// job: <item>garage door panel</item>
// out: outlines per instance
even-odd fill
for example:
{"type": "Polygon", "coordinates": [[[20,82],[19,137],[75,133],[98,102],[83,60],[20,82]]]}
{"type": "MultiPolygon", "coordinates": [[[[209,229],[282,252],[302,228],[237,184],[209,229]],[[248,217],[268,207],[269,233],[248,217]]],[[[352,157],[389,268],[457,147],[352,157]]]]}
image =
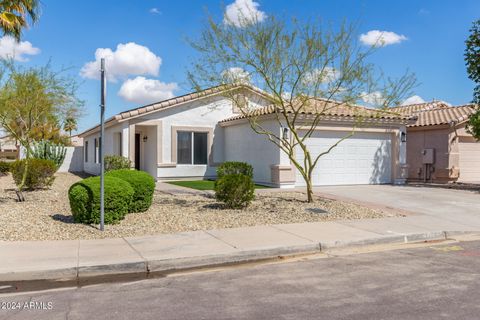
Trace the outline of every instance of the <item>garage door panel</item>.
{"type": "MultiPolygon", "coordinates": [[[[320,159],[312,176],[313,184],[318,185],[364,184],[377,183],[391,183],[391,142],[389,134],[377,133],[356,133],[354,136],[343,141],[328,154],[324,156],[320,159]]],[[[306,140],[307,145],[313,157],[327,150],[340,139],[349,133],[345,132],[319,132],[314,133],[311,138],[306,140]]],[[[297,147],[296,160],[303,161],[303,152],[297,147]]],[[[297,185],[305,185],[301,175],[297,173],[297,185]]]]}
{"type": "Polygon", "coordinates": [[[459,142],[459,161],[460,173],[459,182],[467,182],[480,183],[480,142],[459,142]]]}

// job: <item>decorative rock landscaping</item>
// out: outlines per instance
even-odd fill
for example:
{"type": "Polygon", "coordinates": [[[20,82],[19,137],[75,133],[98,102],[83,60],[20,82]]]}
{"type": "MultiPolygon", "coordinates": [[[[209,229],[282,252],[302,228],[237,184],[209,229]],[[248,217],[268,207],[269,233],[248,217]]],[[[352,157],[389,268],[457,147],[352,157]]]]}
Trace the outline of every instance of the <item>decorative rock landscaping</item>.
{"type": "Polygon", "coordinates": [[[106,226],[105,232],[101,232],[93,225],[74,223],[68,200],[68,189],[74,183],[81,180],[81,177],[71,174],[58,173],[51,189],[31,192],[25,192],[26,201],[22,203],[16,202],[13,179],[9,176],[0,176],[0,240],[38,240],[83,239],[124,237],[207,229],[227,228],[271,224],[326,221],[330,220],[351,219],[380,218],[393,214],[341,201],[318,198],[314,204],[305,203],[305,195],[297,192],[273,192],[258,194],[250,206],[243,210],[224,209],[222,204],[216,201],[213,196],[193,195],[172,195],[158,191],[154,194],[152,206],[146,212],[129,214],[117,224],[106,226]]]}

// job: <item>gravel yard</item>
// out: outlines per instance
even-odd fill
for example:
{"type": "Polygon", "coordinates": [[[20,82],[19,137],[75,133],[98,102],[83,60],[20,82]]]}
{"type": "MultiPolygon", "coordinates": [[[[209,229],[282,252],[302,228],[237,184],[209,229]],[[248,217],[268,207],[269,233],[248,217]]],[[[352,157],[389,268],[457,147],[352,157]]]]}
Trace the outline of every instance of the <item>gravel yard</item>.
{"type": "Polygon", "coordinates": [[[211,197],[200,195],[172,195],[156,191],[152,206],[147,212],[129,214],[119,225],[106,225],[106,231],[102,233],[94,226],[74,223],[70,211],[67,194],[69,186],[82,178],[74,174],[56,174],[57,177],[51,189],[25,193],[27,201],[23,203],[16,203],[13,180],[10,176],[0,177],[0,240],[45,240],[106,238],[135,236],[207,229],[227,228],[271,224],[310,222],[345,219],[379,218],[393,215],[382,211],[340,201],[317,198],[315,204],[309,204],[304,201],[305,195],[296,192],[266,193],[260,194],[247,210],[226,210],[211,197]]]}

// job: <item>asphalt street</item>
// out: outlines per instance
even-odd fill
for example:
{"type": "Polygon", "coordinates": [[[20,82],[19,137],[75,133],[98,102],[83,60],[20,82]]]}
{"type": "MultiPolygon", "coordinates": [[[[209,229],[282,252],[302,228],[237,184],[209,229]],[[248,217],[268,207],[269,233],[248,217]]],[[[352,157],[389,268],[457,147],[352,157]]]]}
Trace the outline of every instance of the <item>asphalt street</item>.
{"type": "Polygon", "coordinates": [[[449,243],[406,249],[358,254],[342,255],[272,264],[255,265],[185,274],[132,282],[95,285],[38,292],[0,295],[0,319],[127,319],[131,320],[150,319],[403,319],[480,319],[480,240],[471,242],[449,243]]]}

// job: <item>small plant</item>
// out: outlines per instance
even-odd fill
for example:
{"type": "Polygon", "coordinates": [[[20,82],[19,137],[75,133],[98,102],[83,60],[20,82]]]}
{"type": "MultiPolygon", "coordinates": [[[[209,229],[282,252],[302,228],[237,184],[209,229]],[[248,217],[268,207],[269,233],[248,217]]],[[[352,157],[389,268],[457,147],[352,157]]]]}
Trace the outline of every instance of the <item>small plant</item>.
{"type": "Polygon", "coordinates": [[[130,169],[132,164],[130,160],[128,158],[116,155],[107,155],[104,157],[105,165],[105,171],[109,171],[123,169],[130,169]]]}
{"type": "Polygon", "coordinates": [[[0,161],[0,176],[5,175],[10,171],[10,166],[11,168],[10,162],[0,161]]]}
{"type": "Polygon", "coordinates": [[[56,164],[57,170],[61,166],[65,158],[66,150],[65,146],[56,144],[50,141],[44,140],[34,143],[32,150],[32,158],[51,160],[56,164]]]}
{"type": "MultiPolygon", "coordinates": [[[[100,223],[100,177],[92,177],[83,180],[72,185],[68,191],[70,206],[75,222],[91,224],[96,224],[100,223]]],[[[105,176],[104,184],[105,188],[105,195],[104,222],[107,224],[113,224],[123,219],[128,212],[133,198],[134,190],[127,181],[111,176],[105,176]]]]}
{"type": "MultiPolygon", "coordinates": [[[[28,170],[23,188],[31,190],[46,188],[52,185],[55,179],[54,175],[57,169],[56,164],[51,160],[32,158],[28,159],[28,170]]],[[[15,183],[19,188],[22,183],[23,176],[26,166],[27,162],[26,158],[22,160],[18,160],[12,163],[10,171],[11,171],[15,183]]]]}
{"type": "Polygon", "coordinates": [[[217,170],[217,177],[220,178],[224,176],[224,175],[235,174],[242,174],[248,176],[253,179],[253,167],[249,164],[244,162],[228,161],[230,162],[225,162],[220,165],[217,170]]]}
{"type": "Polygon", "coordinates": [[[250,164],[242,162],[235,162],[226,162],[219,166],[217,170],[217,179],[214,186],[216,199],[225,203],[227,207],[237,209],[247,207],[255,197],[254,193],[253,172],[253,168],[250,164]]]}
{"type": "Polygon", "coordinates": [[[155,188],[155,182],[152,176],[150,176],[147,172],[135,170],[125,169],[118,170],[113,170],[108,172],[106,176],[115,177],[124,180],[130,184],[134,191],[133,199],[130,207],[129,212],[143,212],[147,210],[151,206],[153,195],[155,188]]]}
{"type": "Polygon", "coordinates": [[[225,203],[228,208],[239,209],[247,207],[255,197],[254,192],[254,184],[252,178],[246,175],[242,174],[230,174],[220,177],[215,183],[215,193],[216,199],[225,203]]]}

